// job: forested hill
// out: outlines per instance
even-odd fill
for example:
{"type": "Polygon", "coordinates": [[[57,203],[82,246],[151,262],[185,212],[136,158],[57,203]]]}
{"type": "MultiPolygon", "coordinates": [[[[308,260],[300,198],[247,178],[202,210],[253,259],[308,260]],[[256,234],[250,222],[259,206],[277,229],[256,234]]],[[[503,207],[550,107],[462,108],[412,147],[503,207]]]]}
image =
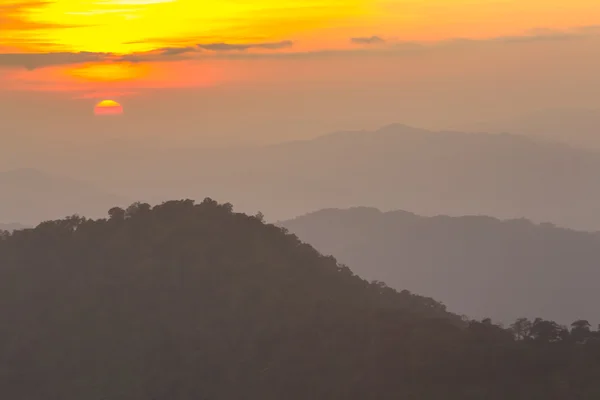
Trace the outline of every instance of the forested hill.
{"type": "Polygon", "coordinates": [[[570,332],[547,321],[524,322],[511,332],[487,322],[462,321],[431,299],[393,291],[382,284],[370,284],[281,229],[261,222],[261,218],[234,213],[229,205],[207,200],[197,206],[191,201],[172,201],[155,207],[136,203],[128,209],[112,208],[107,220],[87,220],[78,216],[44,223],[34,228],[0,235],[0,398],[13,400],[84,399],[95,400],[298,399],[517,399],[597,399],[600,350],[595,335],[583,321],[570,332]]]}

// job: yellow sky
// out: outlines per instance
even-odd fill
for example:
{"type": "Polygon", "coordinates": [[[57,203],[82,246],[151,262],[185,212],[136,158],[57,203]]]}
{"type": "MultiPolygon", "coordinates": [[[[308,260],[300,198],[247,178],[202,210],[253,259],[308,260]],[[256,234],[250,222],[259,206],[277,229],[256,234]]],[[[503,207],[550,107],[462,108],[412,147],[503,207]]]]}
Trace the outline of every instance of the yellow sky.
{"type": "Polygon", "coordinates": [[[0,0],[0,48],[10,48],[32,52],[51,51],[81,51],[126,53],[144,51],[162,47],[201,43],[227,42],[239,43],[293,40],[302,48],[327,48],[347,45],[347,39],[358,36],[377,35],[409,40],[434,40],[459,37],[486,37],[517,34],[536,28],[561,29],[600,24],[600,1],[594,0],[448,0],[185,0],[0,0]]]}
{"type": "Polygon", "coordinates": [[[381,37],[387,50],[400,42],[434,42],[460,38],[480,39],[545,34],[556,32],[574,32],[585,27],[600,26],[600,1],[596,0],[248,0],[0,0],[0,88],[34,88],[38,90],[72,90],[93,83],[92,88],[116,91],[135,89],[137,85],[156,87],[203,86],[237,79],[244,73],[230,64],[218,62],[191,65],[184,60],[216,54],[238,55],[257,52],[261,53],[310,52],[322,50],[341,50],[378,48],[362,42],[352,42],[352,38],[381,37]],[[78,52],[112,53],[99,59],[82,59],[78,52]],[[41,60],[22,57],[22,53],[50,56],[41,60]],[[132,62],[124,56],[134,54],[139,58],[132,62]],[[167,48],[175,51],[166,55],[159,52],[167,48]],[[221,46],[246,46],[231,48],[221,46]]]}
{"type": "MultiPolygon", "coordinates": [[[[12,38],[30,51],[48,47],[63,51],[80,51],[125,53],[144,51],[167,46],[226,41],[240,43],[284,40],[294,36],[304,36],[308,32],[328,27],[369,14],[368,0],[358,0],[203,0],[60,0],[36,4],[29,1],[21,8],[14,8],[12,27],[12,38]],[[35,42],[44,43],[43,47],[35,42]],[[37,25],[39,29],[31,29],[37,25]]],[[[3,39],[4,45],[10,45],[11,37],[3,39]]],[[[0,0],[8,5],[10,0],[0,0]]]]}

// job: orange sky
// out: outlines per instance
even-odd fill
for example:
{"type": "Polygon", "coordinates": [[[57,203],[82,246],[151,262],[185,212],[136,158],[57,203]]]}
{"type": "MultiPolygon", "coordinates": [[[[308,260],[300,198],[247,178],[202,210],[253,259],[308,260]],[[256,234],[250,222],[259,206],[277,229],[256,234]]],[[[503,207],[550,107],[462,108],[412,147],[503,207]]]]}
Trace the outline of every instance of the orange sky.
{"type": "Polygon", "coordinates": [[[320,52],[393,51],[409,42],[434,44],[459,38],[481,39],[583,34],[600,24],[600,2],[596,0],[406,0],[223,0],[216,1],[191,0],[0,0],[0,87],[25,90],[129,91],[141,87],[205,86],[250,78],[236,68],[234,61],[251,57],[275,58],[297,53],[306,57],[320,52]]]}

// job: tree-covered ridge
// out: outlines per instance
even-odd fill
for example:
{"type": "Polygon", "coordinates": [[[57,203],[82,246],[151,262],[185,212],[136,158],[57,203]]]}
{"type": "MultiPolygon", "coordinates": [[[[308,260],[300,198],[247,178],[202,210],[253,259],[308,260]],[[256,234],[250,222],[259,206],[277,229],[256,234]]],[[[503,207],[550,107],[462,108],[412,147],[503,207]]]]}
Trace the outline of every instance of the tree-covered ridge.
{"type": "Polygon", "coordinates": [[[112,208],[107,219],[96,220],[74,217],[42,223],[34,229],[1,234],[0,247],[0,397],[17,400],[78,399],[176,400],[209,399],[443,399],[596,399],[600,385],[595,381],[600,371],[600,347],[597,336],[583,320],[567,330],[549,321],[522,321],[507,330],[488,321],[462,321],[436,301],[404,292],[397,292],[380,283],[367,283],[331,257],[326,257],[282,229],[262,222],[261,217],[233,213],[231,205],[207,200],[198,205],[189,200],[168,202],[155,207],[137,203],[126,209],[112,208]]]}

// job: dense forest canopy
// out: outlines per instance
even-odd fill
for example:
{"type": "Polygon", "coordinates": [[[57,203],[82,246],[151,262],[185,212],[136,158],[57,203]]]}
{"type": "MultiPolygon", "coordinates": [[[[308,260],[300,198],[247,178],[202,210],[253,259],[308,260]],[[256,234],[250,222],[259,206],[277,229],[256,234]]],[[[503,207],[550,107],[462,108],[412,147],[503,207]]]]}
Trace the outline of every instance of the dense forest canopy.
{"type": "Polygon", "coordinates": [[[548,320],[519,320],[506,329],[487,320],[471,321],[457,317],[437,301],[405,291],[398,292],[379,282],[367,283],[331,257],[326,257],[285,230],[263,222],[261,217],[234,213],[231,206],[207,199],[198,205],[189,200],[167,202],[154,207],[137,202],[127,209],[111,208],[108,219],[92,220],[77,216],[42,223],[35,228],[0,234],[0,397],[13,400],[95,400],[298,399],[567,399],[597,399],[600,394],[600,346],[598,334],[584,319],[566,328],[548,320]]]}

